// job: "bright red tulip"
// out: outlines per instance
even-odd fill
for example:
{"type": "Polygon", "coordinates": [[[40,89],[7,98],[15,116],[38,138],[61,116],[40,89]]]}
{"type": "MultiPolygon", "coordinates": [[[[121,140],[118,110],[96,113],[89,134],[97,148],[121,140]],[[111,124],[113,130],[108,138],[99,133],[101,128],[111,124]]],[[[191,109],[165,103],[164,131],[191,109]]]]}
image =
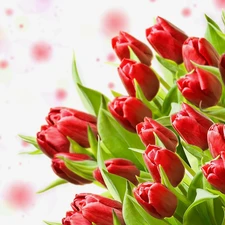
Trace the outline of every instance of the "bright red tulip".
{"type": "Polygon", "coordinates": [[[172,217],[177,207],[177,199],[175,195],[168,189],[163,185],[159,183],[146,182],[138,185],[138,187],[134,189],[133,194],[134,192],[134,196],[139,204],[152,216],[159,219],[163,219],[165,217],[172,217]]]}
{"type": "Polygon", "coordinates": [[[66,211],[66,217],[62,219],[62,225],[73,225],[77,224],[82,225],[92,225],[92,223],[83,217],[83,215],[79,212],[72,211],[68,211],[67,213],[66,211]]]}
{"type": "Polygon", "coordinates": [[[222,79],[224,84],[225,84],[225,53],[221,55],[219,61],[218,66],[222,79]]]}
{"type": "Polygon", "coordinates": [[[155,138],[154,134],[157,136],[164,145],[166,149],[168,149],[174,152],[176,151],[176,148],[178,144],[178,140],[175,134],[169,129],[165,127],[151,118],[145,117],[144,120],[144,122],[139,123],[136,127],[137,133],[146,147],[147,146],[150,145],[148,144],[155,145],[155,138]]]}
{"type": "Polygon", "coordinates": [[[146,37],[148,41],[158,54],[164,58],[172,60],[179,64],[183,62],[182,53],[182,45],[184,42],[188,37],[184,32],[174,25],[168,21],[159,16],[155,19],[157,23],[153,26],[147,29],[146,30],[146,37]]]}
{"type": "Polygon", "coordinates": [[[184,140],[186,142],[189,144],[198,146],[199,147],[205,151],[208,147],[207,138],[207,134],[208,130],[213,123],[213,122],[206,117],[204,115],[197,111],[187,104],[183,103],[182,106],[182,110],[179,112],[172,115],[171,118],[172,124],[174,128],[184,140]]]}
{"type": "Polygon", "coordinates": [[[118,72],[121,79],[129,95],[135,97],[136,93],[134,83],[134,78],[140,86],[145,96],[149,101],[153,99],[157,93],[159,88],[159,81],[156,75],[155,74],[149,67],[142,63],[139,63],[133,60],[127,59],[123,59],[123,60],[118,68],[118,72]]]}
{"type": "Polygon", "coordinates": [[[130,53],[128,47],[129,46],[142,63],[148,65],[146,66],[150,66],[153,55],[151,50],[147,45],[140,41],[135,38],[129,34],[125,32],[121,31],[118,36],[114,37],[112,40],[112,47],[117,55],[121,61],[125,58],[129,59],[130,57],[130,53]]]}
{"type": "Polygon", "coordinates": [[[144,117],[151,117],[152,113],[150,109],[140,100],[134,97],[130,97],[122,96],[121,97],[117,97],[111,102],[108,105],[109,110],[114,118],[120,123],[123,127],[131,132],[136,132],[136,125],[144,120],[144,117]]]}
{"type": "Polygon", "coordinates": [[[204,38],[190,37],[184,42],[182,49],[182,52],[184,64],[188,72],[189,72],[195,68],[191,61],[201,65],[207,65],[217,67],[218,65],[219,59],[219,55],[215,49],[211,44],[211,43],[204,38]]]}

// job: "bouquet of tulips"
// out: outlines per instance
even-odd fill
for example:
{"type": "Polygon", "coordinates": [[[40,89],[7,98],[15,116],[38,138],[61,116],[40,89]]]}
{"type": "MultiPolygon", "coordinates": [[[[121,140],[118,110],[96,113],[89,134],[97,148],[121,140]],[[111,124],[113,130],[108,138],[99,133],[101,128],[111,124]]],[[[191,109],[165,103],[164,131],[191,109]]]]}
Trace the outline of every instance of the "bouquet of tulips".
{"type": "MultiPolygon", "coordinates": [[[[225,34],[213,19],[205,15],[207,25],[204,37],[190,37],[183,31],[162,17],[156,17],[156,24],[146,29],[146,36],[149,46],[126,32],[121,31],[118,36],[112,38],[112,47],[120,60],[116,70],[127,92],[126,96],[113,90],[111,99],[99,92],[83,85],[78,73],[75,56],[73,60],[73,76],[77,90],[88,112],[82,112],[77,109],[62,107],[51,108],[46,118],[47,124],[42,126],[36,137],[20,135],[22,139],[34,145],[37,149],[32,154],[43,153],[50,158],[52,170],[60,178],[43,191],[61,184],[68,182],[72,185],[81,185],[93,183],[105,188],[105,192],[100,195],[93,193],[76,193],[69,209],[60,223],[45,222],[50,225],[60,224],[65,225],[205,225],[225,225],[225,85],[225,34]],[[153,57],[158,64],[160,72],[153,68],[152,63],[153,57]]],[[[225,13],[222,11],[222,20],[225,26],[225,13]]]]}

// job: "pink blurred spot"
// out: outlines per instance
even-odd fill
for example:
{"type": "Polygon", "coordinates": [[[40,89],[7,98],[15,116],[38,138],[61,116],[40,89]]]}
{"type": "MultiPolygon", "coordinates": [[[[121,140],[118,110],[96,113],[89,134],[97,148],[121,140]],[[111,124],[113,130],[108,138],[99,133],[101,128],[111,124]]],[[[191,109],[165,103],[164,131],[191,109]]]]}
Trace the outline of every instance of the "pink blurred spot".
{"type": "Polygon", "coordinates": [[[191,14],[191,9],[187,7],[185,8],[183,8],[181,12],[181,14],[185,17],[189,17],[191,14]]]}
{"type": "Polygon", "coordinates": [[[6,9],[5,10],[5,14],[8,16],[12,16],[14,12],[13,11],[12,9],[8,8],[6,9]]]}
{"type": "Polygon", "coordinates": [[[21,144],[24,148],[25,147],[29,146],[30,144],[26,142],[23,140],[22,139],[21,144]]]}
{"type": "Polygon", "coordinates": [[[101,32],[106,36],[111,38],[115,36],[116,35],[118,35],[119,31],[128,31],[129,23],[129,19],[126,13],[120,9],[112,9],[104,13],[101,19],[101,32]]]}
{"type": "Polygon", "coordinates": [[[6,69],[8,66],[8,61],[4,60],[1,60],[0,63],[0,69],[6,69]]]}
{"type": "Polygon", "coordinates": [[[66,90],[60,88],[56,90],[55,95],[57,100],[64,100],[67,96],[67,94],[66,90]]]}
{"type": "Polygon", "coordinates": [[[108,88],[111,89],[112,89],[116,86],[115,85],[113,82],[109,82],[108,84],[108,88]]]}
{"type": "Polygon", "coordinates": [[[18,209],[25,209],[29,208],[34,204],[35,200],[35,193],[31,184],[27,183],[23,181],[15,181],[9,185],[5,191],[4,196],[4,198],[11,207],[18,209]]]}
{"type": "Polygon", "coordinates": [[[30,13],[41,13],[45,12],[51,8],[52,4],[53,1],[51,0],[18,0],[19,6],[19,7],[23,9],[22,10],[27,12],[30,13]]]}
{"type": "Polygon", "coordinates": [[[100,58],[96,58],[96,62],[99,62],[100,60],[100,58]]]}
{"type": "Polygon", "coordinates": [[[39,42],[33,44],[33,46],[31,48],[31,55],[34,61],[39,62],[44,62],[49,61],[52,55],[52,49],[51,45],[43,41],[39,41],[39,42]]]}
{"type": "Polygon", "coordinates": [[[22,28],[20,29],[24,28],[24,25],[23,24],[19,24],[19,28],[22,28]]]}
{"type": "Polygon", "coordinates": [[[116,55],[113,53],[109,53],[107,56],[107,61],[112,62],[116,60],[116,55]]]}
{"type": "Polygon", "coordinates": [[[157,0],[150,0],[150,2],[155,2],[157,0]]]}
{"type": "Polygon", "coordinates": [[[217,8],[220,9],[225,7],[225,0],[213,0],[214,3],[217,8]]]}

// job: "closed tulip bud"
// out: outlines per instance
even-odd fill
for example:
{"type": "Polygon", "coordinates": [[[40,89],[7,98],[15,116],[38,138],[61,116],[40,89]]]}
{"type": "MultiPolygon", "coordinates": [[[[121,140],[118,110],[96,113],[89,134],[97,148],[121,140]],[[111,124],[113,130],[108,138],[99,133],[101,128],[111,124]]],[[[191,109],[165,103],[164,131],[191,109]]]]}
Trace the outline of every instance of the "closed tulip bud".
{"type": "Polygon", "coordinates": [[[89,125],[96,136],[97,136],[97,127],[96,123],[97,123],[96,117],[86,113],[76,110],[70,108],[62,107],[51,108],[47,118],[46,116],[46,121],[51,125],[55,125],[60,132],[64,135],[69,137],[75,141],[80,145],[85,148],[89,147],[90,145],[88,139],[87,131],[88,125],[89,125]]]}
{"type": "Polygon", "coordinates": [[[215,49],[211,44],[211,43],[204,38],[190,37],[184,42],[182,49],[182,52],[184,64],[188,72],[189,72],[195,68],[191,61],[201,65],[207,65],[211,66],[218,67],[219,57],[219,55],[215,49]]]}
{"type": "Polygon", "coordinates": [[[174,128],[184,140],[186,142],[189,144],[194,145],[199,147],[203,150],[206,150],[208,147],[207,138],[207,134],[208,130],[213,123],[213,122],[206,117],[204,115],[197,111],[187,104],[183,103],[182,106],[182,110],[177,113],[173,114],[171,117],[172,125],[174,128]]]}
{"type": "Polygon", "coordinates": [[[81,212],[84,218],[93,223],[97,225],[112,225],[113,223],[113,209],[116,214],[118,218],[120,221],[121,225],[125,225],[122,215],[122,204],[119,202],[99,195],[88,193],[83,193],[79,194],[76,194],[75,198],[73,202],[71,205],[74,211],[79,212],[81,212]]]}
{"type": "MultiPolygon", "coordinates": [[[[129,160],[121,158],[116,158],[114,159],[110,159],[105,161],[105,165],[108,172],[125,178],[134,184],[137,185],[138,183],[136,176],[140,176],[140,172],[136,165],[134,164],[129,160]]],[[[105,186],[106,186],[102,176],[99,168],[98,167],[95,171],[94,169],[93,175],[95,179],[105,186]]]]}
{"type": "Polygon", "coordinates": [[[117,97],[111,102],[108,105],[109,110],[114,118],[126,129],[131,132],[136,132],[136,125],[141,122],[143,121],[145,116],[150,117],[152,116],[152,113],[150,109],[140,100],[134,97],[133,97],[119,96],[121,97],[117,97]]]}
{"type": "Polygon", "coordinates": [[[166,149],[170,150],[174,152],[176,151],[176,148],[178,144],[178,140],[175,134],[169,129],[165,127],[151,118],[145,117],[144,120],[144,122],[139,123],[136,127],[137,133],[144,144],[146,146],[150,145],[148,144],[155,145],[155,138],[154,134],[157,136],[164,145],[166,149]]]}
{"type": "Polygon", "coordinates": [[[201,167],[203,168],[201,168],[204,175],[208,182],[214,187],[220,191],[224,194],[225,194],[225,156],[225,152],[221,152],[221,157],[217,159],[213,160],[206,164],[201,167]]]}
{"type": "Polygon", "coordinates": [[[66,217],[62,219],[62,225],[73,225],[77,224],[82,225],[92,225],[92,223],[83,217],[84,216],[80,213],[72,211],[68,211],[66,214],[66,217]]]}
{"type": "Polygon", "coordinates": [[[148,66],[150,66],[153,55],[151,50],[147,45],[140,41],[135,38],[129,34],[125,32],[121,31],[119,34],[119,36],[114,37],[112,40],[112,47],[120,60],[122,61],[125,58],[129,59],[130,58],[130,54],[128,46],[132,49],[135,54],[143,64],[145,64],[148,66]]]}
{"type": "Polygon", "coordinates": [[[211,153],[213,157],[214,158],[215,158],[223,151],[225,151],[225,125],[223,124],[213,124],[209,129],[207,135],[208,145],[211,153]]]}
{"type": "Polygon", "coordinates": [[[178,88],[179,90],[186,99],[198,107],[205,108],[216,105],[220,99],[222,92],[222,86],[220,82],[217,77],[212,74],[211,73],[199,68],[198,68],[193,71],[193,72],[182,77],[177,81],[178,88]]]}
{"type": "Polygon", "coordinates": [[[178,203],[176,196],[168,189],[163,185],[159,183],[146,182],[138,185],[138,187],[134,189],[133,193],[135,198],[140,205],[152,216],[159,219],[163,219],[165,217],[172,217],[177,207],[177,201],[178,203]]]}
{"type": "Polygon", "coordinates": [[[218,65],[221,76],[224,84],[225,84],[225,53],[221,55],[219,60],[219,64],[218,65]]]}
{"type": "Polygon", "coordinates": [[[156,19],[156,24],[150,28],[146,29],[146,37],[148,41],[155,50],[161,57],[172,60],[179,64],[183,62],[182,53],[182,45],[184,42],[188,37],[184,32],[174,25],[168,21],[158,16],[156,19]]]}
{"type": "Polygon", "coordinates": [[[92,160],[92,158],[87,155],[83,154],[73,153],[57,153],[59,154],[55,154],[53,159],[52,160],[52,164],[51,166],[55,174],[61,178],[68,181],[69,182],[75,184],[83,185],[84,184],[90,183],[93,181],[89,180],[88,180],[78,175],[67,168],[64,161],[59,157],[62,157],[70,160],[75,161],[81,162],[85,160],[92,160]]]}
{"type": "Polygon", "coordinates": [[[177,155],[173,152],[167,149],[163,148],[153,145],[148,145],[143,155],[143,156],[145,163],[155,182],[161,182],[160,172],[159,167],[159,165],[161,165],[165,172],[171,184],[175,187],[180,183],[184,176],[185,170],[183,165],[181,161],[177,155]]]}
{"type": "Polygon", "coordinates": [[[70,144],[69,140],[61,133],[58,130],[55,126],[43,125],[41,128],[41,132],[40,130],[37,134],[37,142],[40,148],[44,154],[51,158],[57,153],[64,152],[69,152],[70,144]]]}
{"type": "Polygon", "coordinates": [[[149,67],[142,63],[137,63],[136,61],[127,59],[123,59],[123,60],[118,68],[118,72],[121,79],[127,91],[130,96],[135,96],[136,94],[134,83],[134,78],[140,86],[145,96],[149,101],[153,99],[157,93],[159,88],[159,81],[156,75],[155,74],[149,67]]]}

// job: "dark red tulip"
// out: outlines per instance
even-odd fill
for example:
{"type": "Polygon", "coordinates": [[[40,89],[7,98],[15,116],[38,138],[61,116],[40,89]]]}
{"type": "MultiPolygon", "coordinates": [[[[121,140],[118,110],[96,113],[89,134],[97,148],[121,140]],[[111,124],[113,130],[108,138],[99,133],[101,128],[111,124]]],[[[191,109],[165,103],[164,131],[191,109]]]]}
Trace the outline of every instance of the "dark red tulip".
{"type": "Polygon", "coordinates": [[[176,148],[178,144],[178,140],[175,134],[169,129],[152,119],[147,117],[145,117],[144,120],[144,122],[139,123],[136,127],[137,133],[146,147],[147,146],[150,145],[148,144],[155,145],[155,138],[154,134],[157,136],[164,145],[166,149],[168,149],[174,152],[176,151],[176,148]]]}
{"type": "Polygon", "coordinates": [[[81,185],[93,182],[90,180],[88,180],[78,175],[67,168],[63,159],[62,159],[58,157],[62,157],[70,160],[75,161],[81,162],[85,160],[92,160],[92,158],[87,155],[83,154],[73,153],[57,153],[59,154],[55,154],[53,159],[52,160],[52,164],[51,166],[56,175],[63,179],[64,179],[71,183],[81,185]]]}
{"type": "Polygon", "coordinates": [[[179,90],[186,99],[198,107],[205,108],[216,105],[220,99],[222,92],[222,86],[220,82],[217,77],[210,73],[202,69],[198,68],[193,71],[193,72],[186,75],[185,76],[180,78],[177,82],[178,88],[179,90]]]}
{"type": "Polygon", "coordinates": [[[163,148],[153,145],[148,145],[143,155],[143,156],[145,163],[155,182],[161,182],[160,172],[159,167],[159,165],[161,165],[165,172],[171,184],[175,187],[180,183],[184,176],[185,170],[183,165],[181,161],[177,155],[173,152],[167,149],[163,148]]]}
{"type": "Polygon", "coordinates": [[[69,152],[70,144],[68,139],[61,133],[58,130],[55,126],[43,125],[41,128],[41,132],[40,130],[37,134],[37,142],[40,148],[44,154],[51,158],[57,153],[64,152],[69,152]]]}
{"type": "Polygon", "coordinates": [[[97,225],[112,225],[113,223],[113,209],[116,214],[118,218],[120,221],[121,225],[125,225],[122,215],[122,204],[119,202],[99,195],[88,193],[82,193],[80,194],[76,194],[75,198],[73,202],[71,205],[74,211],[79,212],[81,212],[84,218],[91,222],[96,224],[97,225]]]}
{"type": "Polygon", "coordinates": [[[62,225],[73,225],[77,224],[82,225],[92,225],[92,223],[83,217],[83,215],[79,212],[72,211],[68,211],[67,213],[66,211],[66,217],[62,219],[62,225]]]}
{"type": "Polygon", "coordinates": [[[129,46],[142,63],[148,65],[146,66],[150,66],[153,55],[151,50],[147,45],[140,41],[135,38],[129,34],[125,32],[121,31],[119,34],[119,36],[114,37],[112,40],[112,47],[120,60],[122,61],[125,58],[129,59],[130,57],[130,53],[128,47],[129,46]]]}
{"type": "Polygon", "coordinates": [[[213,160],[206,164],[201,167],[203,168],[201,168],[204,175],[208,182],[214,187],[220,191],[224,194],[225,194],[225,151],[221,152],[221,157],[217,159],[213,160]]]}
{"type": "Polygon", "coordinates": [[[224,84],[225,84],[225,53],[221,55],[219,61],[218,65],[221,76],[224,84]]]}
{"type": "Polygon", "coordinates": [[[182,48],[182,52],[184,64],[188,72],[189,72],[195,68],[191,61],[201,65],[207,65],[211,66],[218,67],[219,57],[219,55],[215,49],[211,44],[211,43],[204,38],[193,37],[189,37],[184,43],[182,48]]]}
{"type": "Polygon", "coordinates": [[[213,157],[214,158],[215,158],[223,151],[225,151],[225,125],[223,124],[213,124],[209,129],[207,135],[208,145],[211,153],[213,157]]]}
{"type": "Polygon", "coordinates": [[[150,28],[146,29],[146,37],[148,41],[155,50],[161,57],[172,60],[179,64],[183,62],[182,53],[182,45],[184,42],[188,37],[184,32],[174,25],[168,21],[158,16],[156,19],[156,24],[150,28]]]}
{"type": "Polygon", "coordinates": [[[177,207],[177,199],[175,195],[168,189],[163,185],[159,183],[146,182],[138,185],[138,187],[134,189],[133,194],[134,192],[134,196],[139,204],[152,216],[159,219],[163,219],[165,217],[172,217],[177,207]]]}
{"type": "Polygon", "coordinates": [[[145,116],[150,117],[152,116],[152,113],[150,109],[140,100],[134,97],[130,97],[122,96],[121,97],[117,97],[111,102],[108,105],[109,110],[114,118],[126,129],[132,132],[136,132],[136,125],[141,122],[143,121],[145,116]]]}
{"type": "MultiPolygon", "coordinates": [[[[105,161],[105,165],[108,172],[125,178],[130,181],[134,184],[137,185],[138,183],[136,176],[140,176],[140,172],[136,165],[132,163],[132,161],[126,159],[120,158],[113,158],[115,159],[110,159],[105,161]]],[[[98,167],[95,171],[94,169],[93,175],[95,179],[105,186],[106,186],[102,176],[99,168],[98,167]]]]}
{"type": "Polygon", "coordinates": [[[156,75],[155,74],[149,67],[142,63],[139,63],[133,60],[127,59],[123,59],[123,60],[118,68],[118,72],[121,79],[129,95],[135,97],[136,93],[134,83],[134,78],[140,86],[145,96],[149,101],[153,99],[157,93],[159,88],[159,81],[156,75]]]}
{"type": "Polygon", "coordinates": [[[171,117],[172,124],[175,129],[184,140],[186,142],[189,144],[198,146],[199,147],[205,151],[208,147],[207,138],[207,134],[208,130],[213,123],[213,122],[206,117],[204,115],[197,111],[187,104],[183,103],[182,106],[182,110],[177,113],[173,114],[171,117]]]}
{"type": "Polygon", "coordinates": [[[59,131],[64,135],[69,137],[75,141],[80,145],[85,148],[90,146],[88,141],[87,130],[88,125],[89,125],[97,137],[97,127],[96,123],[97,123],[96,117],[86,113],[76,110],[70,108],[62,107],[57,107],[55,108],[51,108],[49,113],[46,119],[49,125],[53,125],[56,126],[59,131]]]}

